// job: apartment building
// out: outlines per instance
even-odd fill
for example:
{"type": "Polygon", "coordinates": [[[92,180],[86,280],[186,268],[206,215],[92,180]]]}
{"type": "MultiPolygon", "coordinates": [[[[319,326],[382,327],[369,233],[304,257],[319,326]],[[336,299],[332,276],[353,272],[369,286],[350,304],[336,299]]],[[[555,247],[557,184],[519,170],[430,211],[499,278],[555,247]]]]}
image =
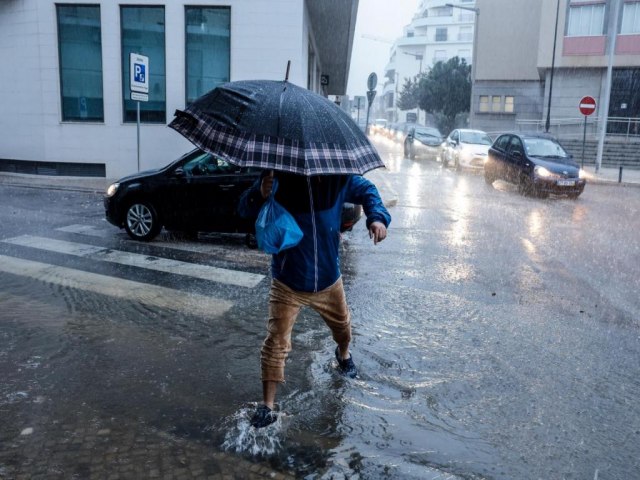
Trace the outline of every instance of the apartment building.
{"type": "MultiPolygon", "coordinates": [[[[410,24],[404,27],[403,36],[397,39],[391,48],[389,61],[385,68],[385,81],[382,93],[382,100],[388,121],[405,121],[407,112],[397,110],[396,104],[398,95],[402,90],[406,79],[410,79],[422,72],[427,72],[437,61],[446,61],[455,56],[465,59],[468,64],[472,63],[475,19],[475,0],[460,0],[450,4],[440,0],[422,0],[410,24]]],[[[422,122],[424,122],[424,112],[420,112],[422,122]]]]}
{"type": "Polygon", "coordinates": [[[267,2],[260,0],[178,0],[168,1],[132,0],[77,2],[66,0],[9,0],[0,2],[0,128],[0,170],[16,172],[117,177],[133,172],[162,166],[192,148],[188,142],[165,125],[173,119],[173,112],[223,82],[248,79],[284,80],[288,60],[292,62],[288,81],[326,95],[344,95],[346,91],[358,0],[275,0],[267,2]],[[148,101],[140,103],[140,163],[137,154],[137,102],[131,99],[129,63],[130,52],[149,57],[148,101]]]}
{"type": "Polygon", "coordinates": [[[588,96],[595,97],[598,107],[592,119],[609,117],[608,132],[615,133],[637,123],[640,113],[640,2],[632,0],[500,0],[477,0],[478,22],[475,78],[473,83],[470,122],[473,127],[492,132],[528,127],[534,129],[546,122],[548,110],[551,127],[557,129],[561,125],[573,125],[578,131],[583,118],[578,107],[581,97],[588,96]],[[610,58],[612,66],[609,90],[607,70],[610,58]]]}

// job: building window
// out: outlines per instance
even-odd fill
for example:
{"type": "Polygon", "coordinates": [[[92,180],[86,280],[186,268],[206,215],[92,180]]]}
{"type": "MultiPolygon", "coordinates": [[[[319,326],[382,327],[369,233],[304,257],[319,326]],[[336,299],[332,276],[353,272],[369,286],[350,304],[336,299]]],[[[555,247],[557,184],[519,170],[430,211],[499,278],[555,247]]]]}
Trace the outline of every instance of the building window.
{"type": "Polygon", "coordinates": [[[59,63],[61,92],[61,108],[63,121],[104,121],[102,65],[101,32],[100,6],[56,5],[58,30],[59,63]]]}
{"type": "Polygon", "coordinates": [[[121,27],[123,87],[123,122],[136,122],[136,116],[137,102],[130,99],[130,53],[136,53],[149,57],[149,76],[148,81],[149,89],[147,102],[140,102],[140,116],[141,122],[154,123],[166,123],[166,87],[165,64],[165,22],[164,7],[157,7],[121,6],[121,27]]]}
{"type": "Polygon", "coordinates": [[[567,36],[598,36],[603,35],[605,4],[601,3],[602,4],[571,5],[569,9],[569,18],[567,30],[567,36]]]}
{"type": "Polygon", "coordinates": [[[436,28],[435,41],[439,42],[442,41],[447,41],[447,28],[436,28]]]}
{"type": "Polygon", "coordinates": [[[438,62],[446,62],[447,60],[447,51],[445,50],[435,50],[434,54],[433,61],[434,64],[438,62]]]}
{"type": "Polygon", "coordinates": [[[458,35],[458,41],[467,42],[472,42],[473,40],[473,32],[472,27],[468,26],[461,26],[458,35]]]}
{"type": "Polygon", "coordinates": [[[489,112],[489,96],[480,96],[479,99],[479,111],[482,112],[489,112]]]}
{"type": "Polygon", "coordinates": [[[514,111],[514,97],[512,96],[505,96],[505,100],[504,111],[507,113],[513,113],[514,111]]]}
{"type": "Polygon", "coordinates": [[[621,30],[620,34],[640,34],[640,2],[635,2],[633,3],[625,3],[623,13],[621,30]]]}
{"type": "Polygon", "coordinates": [[[466,49],[460,49],[462,50],[458,50],[458,54],[457,56],[461,59],[459,60],[464,60],[467,65],[471,65],[471,51],[466,49]]]}
{"type": "Polygon", "coordinates": [[[501,110],[501,96],[492,96],[491,111],[494,112],[500,112],[501,110]]]}
{"type": "Polygon", "coordinates": [[[432,9],[433,16],[436,17],[440,17],[453,16],[453,7],[447,6],[443,6],[441,7],[436,7],[432,9]]]}
{"type": "Polygon", "coordinates": [[[186,27],[186,103],[188,104],[221,84],[229,81],[230,75],[230,7],[185,7],[186,27]]]}

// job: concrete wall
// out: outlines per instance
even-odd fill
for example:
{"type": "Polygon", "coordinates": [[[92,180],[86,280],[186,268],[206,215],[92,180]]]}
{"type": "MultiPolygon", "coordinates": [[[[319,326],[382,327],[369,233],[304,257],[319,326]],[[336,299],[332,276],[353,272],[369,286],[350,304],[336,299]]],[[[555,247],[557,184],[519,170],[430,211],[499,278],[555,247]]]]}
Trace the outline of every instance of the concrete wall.
{"type": "Polygon", "coordinates": [[[539,80],[537,65],[538,42],[541,11],[538,0],[477,0],[476,4],[480,11],[478,18],[478,47],[476,53],[476,68],[475,73],[477,81],[492,80],[539,80]]]}
{"type": "Polygon", "coordinates": [[[539,119],[542,111],[542,94],[539,82],[531,81],[480,81],[475,84],[471,120],[472,128],[483,130],[489,133],[501,132],[515,130],[516,126],[516,120],[523,119],[539,119]],[[513,96],[515,100],[513,113],[499,112],[479,112],[478,98],[483,95],[492,96],[513,96]]]}
{"type": "MultiPolygon", "coordinates": [[[[122,97],[120,27],[120,5],[165,5],[166,71],[166,122],[172,121],[174,109],[185,107],[185,75],[184,5],[231,6],[231,80],[256,79],[284,79],[287,61],[291,60],[290,82],[307,87],[308,18],[304,9],[304,2],[297,0],[240,0],[231,2],[216,0],[155,1],[145,0],[98,1],[101,9],[103,69],[104,122],[94,123],[61,122],[61,110],[56,13],[54,0],[15,0],[0,2],[0,85],[0,158],[36,161],[94,163],[105,163],[107,178],[119,177],[137,170],[136,124],[122,123],[122,97]]],[[[143,124],[141,128],[141,170],[162,166],[192,148],[191,144],[165,125],[143,124]]],[[[77,3],[60,0],[56,3],[77,3]]]]}

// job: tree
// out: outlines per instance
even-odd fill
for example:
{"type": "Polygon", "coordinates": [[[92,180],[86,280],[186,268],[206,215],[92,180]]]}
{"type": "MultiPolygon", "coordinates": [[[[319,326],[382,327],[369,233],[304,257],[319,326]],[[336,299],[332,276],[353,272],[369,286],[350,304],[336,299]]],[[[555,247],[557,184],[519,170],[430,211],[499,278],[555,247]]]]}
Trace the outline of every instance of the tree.
{"type": "Polygon", "coordinates": [[[399,109],[404,111],[413,109],[418,107],[418,76],[413,78],[415,79],[405,78],[404,84],[401,92],[399,92],[398,98],[397,105],[399,109]]]}
{"type": "Polygon", "coordinates": [[[471,80],[470,76],[471,70],[470,66],[466,64],[465,60],[456,56],[445,62],[437,62],[426,75],[420,77],[416,87],[418,99],[418,106],[428,112],[433,113],[436,119],[438,127],[445,135],[455,127],[456,116],[460,113],[469,111],[471,95],[471,80]]]}

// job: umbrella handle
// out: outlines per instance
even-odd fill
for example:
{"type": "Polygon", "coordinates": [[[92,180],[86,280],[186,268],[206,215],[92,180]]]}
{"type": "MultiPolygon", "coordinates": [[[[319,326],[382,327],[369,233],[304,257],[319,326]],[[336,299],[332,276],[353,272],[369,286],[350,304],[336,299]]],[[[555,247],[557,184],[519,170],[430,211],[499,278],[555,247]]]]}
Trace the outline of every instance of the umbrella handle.
{"type": "Polygon", "coordinates": [[[285,81],[288,81],[290,68],[291,60],[288,60],[287,65],[286,72],[285,81]]]}

